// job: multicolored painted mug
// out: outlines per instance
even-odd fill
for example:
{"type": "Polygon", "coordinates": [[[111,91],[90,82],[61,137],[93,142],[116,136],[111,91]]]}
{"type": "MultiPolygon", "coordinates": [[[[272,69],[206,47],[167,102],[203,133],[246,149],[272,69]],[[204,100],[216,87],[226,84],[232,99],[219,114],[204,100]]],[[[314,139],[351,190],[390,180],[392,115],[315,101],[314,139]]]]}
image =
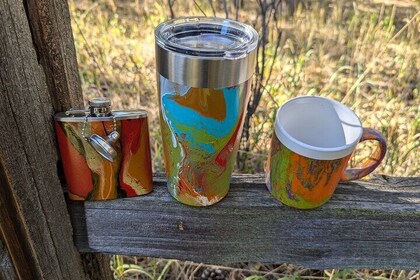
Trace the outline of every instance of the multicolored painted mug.
{"type": "Polygon", "coordinates": [[[271,149],[267,166],[267,174],[266,181],[268,189],[275,198],[284,204],[295,208],[306,209],[316,208],[327,202],[333,194],[340,180],[348,180],[359,179],[371,173],[380,163],[384,157],[387,149],[386,140],[379,131],[369,128],[363,128],[356,114],[343,104],[333,100],[316,96],[306,96],[292,99],[286,102],[277,112],[274,131],[271,144],[271,149]],[[371,155],[363,164],[361,168],[355,169],[346,169],[349,160],[358,142],[375,139],[379,144],[371,155]]]}
{"type": "Polygon", "coordinates": [[[258,35],[254,29],[248,26],[231,20],[206,17],[189,17],[169,21],[161,24],[155,29],[156,47],[156,60],[157,64],[161,125],[168,190],[174,198],[183,203],[194,206],[206,206],[218,202],[227,194],[239,144],[249,94],[250,82],[255,66],[258,35]]]}

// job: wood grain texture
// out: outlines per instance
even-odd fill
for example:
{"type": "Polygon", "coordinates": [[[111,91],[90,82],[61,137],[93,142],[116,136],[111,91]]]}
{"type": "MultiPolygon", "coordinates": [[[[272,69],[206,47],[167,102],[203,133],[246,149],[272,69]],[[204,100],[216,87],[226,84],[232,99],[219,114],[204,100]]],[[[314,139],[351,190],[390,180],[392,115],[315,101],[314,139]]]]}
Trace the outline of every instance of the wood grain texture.
{"type": "Polygon", "coordinates": [[[50,95],[50,105],[52,104],[55,112],[65,111],[71,108],[79,108],[83,106],[82,90],[79,76],[74,42],[70,22],[70,13],[67,1],[55,0],[23,0],[29,22],[34,46],[37,53],[37,58],[45,73],[46,80],[50,95]]]}
{"type": "Polygon", "coordinates": [[[141,197],[102,202],[103,201],[69,202],[77,247],[83,252],[100,252],[182,259],[210,263],[232,263],[248,261],[269,262],[290,262],[312,268],[365,268],[420,269],[420,177],[410,178],[376,177],[368,181],[356,181],[340,185],[331,201],[320,208],[308,211],[291,209],[278,203],[266,189],[262,175],[234,175],[228,196],[218,204],[205,208],[199,208],[182,205],[171,198],[164,185],[166,180],[159,175],[155,177],[155,189],[153,193],[141,197]]]}
{"type": "MultiPolygon", "coordinates": [[[[17,277],[20,279],[34,279],[35,275],[31,267],[37,265],[32,262],[33,259],[24,251],[30,251],[30,243],[27,238],[25,238],[21,223],[22,223],[21,219],[17,213],[19,212],[16,201],[14,201],[12,193],[6,187],[0,187],[0,231],[2,239],[9,249],[4,249],[4,258],[11,260],[16,264],[15,272],[17,277]],[[13,253],[9,257],[9,251],[13,253]]],[[[6,180],[7,176],[4,169],[0,167],[0,186],[5,186],[10,183],[6,180]]]]}
{"type": "MultiPolygon", "coordinates": [[[[20,279],[86,279],[80,257],[72,241],[72,230],[61,186],[57,174],[57,155],[52,120],[54,108],[43,68],[38,61],[33,39],[23,1],[0,0],[0,146],[0,161],[1,201],[5,208],[1,210],[0,225],[2,235],[20,279]]],[[[57,10],[56,16],[61,17],[57,10]]],[[[43,55],[38,52],[38,58],[43,55]]]]}
{"type": "Polygon", "coordinates": [[[88,278],[91,280],[110,280],[114,279],[113,273],[110,267],[111,256],[106,254],[98,253],[84,253],[81,254],[83,266],[88,278]]]}
{"type": "Polygon", "coordinates": [[[7,250],[3,245],[3,244],[0,240],[0,280],[14,280],[18,279],[16,275],[7,250]]]}
{"type": "MultiPolygon", "coordinates": [[[[53,0],[23,0],[28,19],[34,46],[37,53],[38,62],[42,67],[44,71],[50,99],[48,105],[52,105],[54,112],[59,112],[67,110],[71,108],[81,108],[84,106],[80,79],[78,75],[78,70],[75,47],[70,22],[70,13],[67,1],[53,0]]],[[[102,254],[89,255],[91,254],[82,254],[82,261],[85,272],[90,279],[112,279],[112,273],[109,267],[110,257],[102,254]]]]}

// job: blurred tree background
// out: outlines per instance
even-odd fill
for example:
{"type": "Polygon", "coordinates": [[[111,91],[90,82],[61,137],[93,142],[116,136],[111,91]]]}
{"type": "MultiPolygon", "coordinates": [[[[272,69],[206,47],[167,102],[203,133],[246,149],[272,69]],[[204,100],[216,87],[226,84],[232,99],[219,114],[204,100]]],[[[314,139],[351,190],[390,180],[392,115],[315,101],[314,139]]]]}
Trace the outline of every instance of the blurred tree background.
{"type": "MultiPolygon", "coordinates": [[[[158,115],[158,104],[155,75],[153,29],[161,22],[172,17],[194,15],[227,17],[253,25],[260,34],[259,55],[242,140],[235,171],[249,173],[262,172],[269,149],[269,141],[273,130],[272,126],[276,110],[285,101],[296,96],[309,95],[320,95],[343,102],[357,113],[365,127],[373,127],[383,132],[389,142],[389,151],[383,163],[376,173],[403,176],[420,176],[420,134],[420,2],[413,0],[361,0],[355,1],[333,0],[314,1],[304,0],[118,0],[70,0],[72,23],[85,101],[93,97],[105,96],[111,98],[115,109],[143,108],[149,111],[149,117],[154,172],[164,172],[162,147],[158,115]]],[[[418,271],[316,271],[290,265],[237,264],[231,267],[220,267],[184,262],[114,256],[113,267],[116,277],[122,279],[213,279],[280,279],[420,279],[418,271]]],[[[356,165],[370,154],[373,144],[361,144],[351,164],[356,165]]]]}

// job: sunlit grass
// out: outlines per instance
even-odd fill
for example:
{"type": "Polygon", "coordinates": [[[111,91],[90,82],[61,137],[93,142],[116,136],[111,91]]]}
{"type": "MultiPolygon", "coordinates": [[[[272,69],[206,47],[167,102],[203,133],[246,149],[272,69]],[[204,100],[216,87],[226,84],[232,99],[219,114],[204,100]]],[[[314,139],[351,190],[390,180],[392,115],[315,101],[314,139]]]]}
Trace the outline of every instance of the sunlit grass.
{"type": "MultiPolygon", "coordinates": [[[[270,280],[274,279],[285,280],[329,280],[352,279],[389,280],[387,279],[400,280],[420,280],[420,271],[388,270],[354,270],[348,269],[338,270],[334,269],[330,270],[312,270],[299,266],[288,264],[274,264],[244,263],[227,266],[214,265],[199,263],[160,259],[153,258],[123,257],[119,256],[114,258],[113,268],[115,279],[175,279],[208,279],[212,272],[220,278],[235,280],[239,279],[254,280],[270,280]],[[114,263],[116,258],[120,259],[118,264],[114,263]],[[128,268],[128,263],[132,265],[128,268]]],[[[213,279],[217,278],[213,276],[213,279]]]]}
{"type": "MultiPolygon", "coordinates": [[[[303,95],[319,95],[329,97],[343,102],[358,114],[364,126],[379,129],[388,138],[389,150],[384,162],[376,172],[398,176],[420,176],[420,101],[420,17],[413,18],[420,8],[419,1],[336,1],[304,1],[291,16],[284,10],[281,21],[282,38],[279,55],[275,62],[273,74],[258,108],[252,120],[250,145],[245,172],[262,172],[268,152],[267,141],[271,136],[275,110],[288,99],[303,95]]],[[[154,171],[163,171],[162,148],[160,135],[155,77],[153,28],[169,16],[167,1],[155,1],[71,0],[72,22],[85,101],[92,97],[105,95],[111,98],[114,108],[143,108],[149,110],[149,120],[154,171]]],[[[120,257],[115,255],[113,265],[114,272],[117,279],[188,279],[195,276],[200,277],[205,269],[220,269],[228,279],[304,279],[420,279],[418,272],[400,271],[371,271],[338,270],[316,271],[290,265],[241,264],[230,267],[218,267],[188,262],[170,261],[148,258],[120,257]]],[[[177,0],[173,9],[177,16],[202,14],[193,1],[177,0]]],[[[256,7],[254,1],[244,1],[244,6],[239,13],[240,20],[252,24],[256,17],[256,7]]],[[[361,144],[352,165],[357,165],[364,158],[368,156],[373,144],[361,144]]],[[[195,1],[208,16],[213,14],[208,1],[195,1]]],[[[225,17],[222,2],[213,0],[218,17],[225,17]]],[[[234,15],[232,4],[228,0],[230,16],[234,15]]]]}
{"type": "MultiPolygon", "coordinates": [[[[320,95],[343,101],[358,114],[364,126],[377,128],[384,133],[390,145],[388,154],[377,172],[392,175],[419,175],[417,160],[420,156],[420,110],[419,105],[420,31],[420,17],[416,18],[394,41],[388,42],[413,16],[420,6],[414,2],[406,2],[400,7],[378,3],[334,1],[329,4],[313,3],[299,6],[292,17],[285,13],[281,21],[282,39],[280,54],[275,63],[272,78],[266,87],[266,92],[252,121],[251,134],[251,150],[248,154],[248,162],[245,172],[261,172],[269,149],[263,140],[271,137],[274,112],[281,104],[292,97],[304,95],[320,95]]],[[[115,108],[145,108],[149,111],[154,167],[156,171],[163,171],[155,81],[153,28],[170,14],[163,2],[93,1],[70,1],[73,17],[72,21],[85,99],[101,95],[110,96],[115,108]]],[[[201,14],[195,5],[189,5],[184,1],[178,1],[174,8],[177,15],[201,14]]],[[[241,20],[251,23],[255,15],[247,10],[255,11],[251,3],[239,13],[241,20]]],[[[360,148],[353,165],[369,154],[372,144],[366,148],[360,148]]],[[[197,1],[208,16],[212,13],[207,1],[197,1]]],[[[216,7],[219,16],[225,16],[221,7],[216,7]]]]}

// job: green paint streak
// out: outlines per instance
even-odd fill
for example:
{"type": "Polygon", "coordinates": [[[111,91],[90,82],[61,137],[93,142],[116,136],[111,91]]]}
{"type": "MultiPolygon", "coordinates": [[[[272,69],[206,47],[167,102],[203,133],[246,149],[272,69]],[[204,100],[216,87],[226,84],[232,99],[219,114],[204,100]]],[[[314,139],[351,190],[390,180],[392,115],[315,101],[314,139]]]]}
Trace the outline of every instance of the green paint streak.
{"type": "Polygon", "coordinates": [[[309,202],[300,197],[298,197],[298,199],[296,201],[290,200],[287,205],[295,208],[302,209],[311,209],[316,208],[326,203],[329,199],[329,198],[324,201],[321,203],[315,203],[309,202]]]}
{"type": "MultiPolygon", "coordinates": [[[[302,209],[310,209],[318,207],[327,202],[330,199],[328,198],[321,203],[315,203],[307,201],[295,193],[291,193],[291,189],[288,189],[292,182],[294,174],[290,172],[291,165],[294,164],[289,160],[293,152],[283,145],[279,143],[279,141],[277,138],[273,140],[273,144],[276,140],[277,143],[271,146],[279,149],[273,152],[270,162],[271,166],[270,167],[271,192],[274,197],[281,202],[286,205],[292,207],[302,209]]],[[[273,137],[277,137],[274,134],[273,137]]]]}
{"type": "MultiPolygon", "coordinates": [[[[275,198],[281,201],[283,201],[282,197],[286,194],[285,189],[287,185],[288,180],[287,176],[289,167],[289,163],[291,151],[283,146],[273,154],[270,162],[271,164],[270,178],[271,182],[272,193],[275,198]]],[[[279,140],[275,139],[273,142],[279,140]]],[[[272,137],[276,137],[275,135],[272,137]]]]}
{"type": "Polygon", "coordinates": [[[83,146],[83,144],[79,127],[79,123],[72,123],[60,122],[60,126],[61,126],[67,138],[80,155],[85,156],[85,152],[83,146]]]}
{"type": "Polygon", "coordinates": [[[95,197],[99,197],[99,189],[98,187],[100,179],[98,174],[92,172],[92,179],[93,187],[92,192],[88,194],[87,200],[91,200],[97,198],[95,197]]]}

